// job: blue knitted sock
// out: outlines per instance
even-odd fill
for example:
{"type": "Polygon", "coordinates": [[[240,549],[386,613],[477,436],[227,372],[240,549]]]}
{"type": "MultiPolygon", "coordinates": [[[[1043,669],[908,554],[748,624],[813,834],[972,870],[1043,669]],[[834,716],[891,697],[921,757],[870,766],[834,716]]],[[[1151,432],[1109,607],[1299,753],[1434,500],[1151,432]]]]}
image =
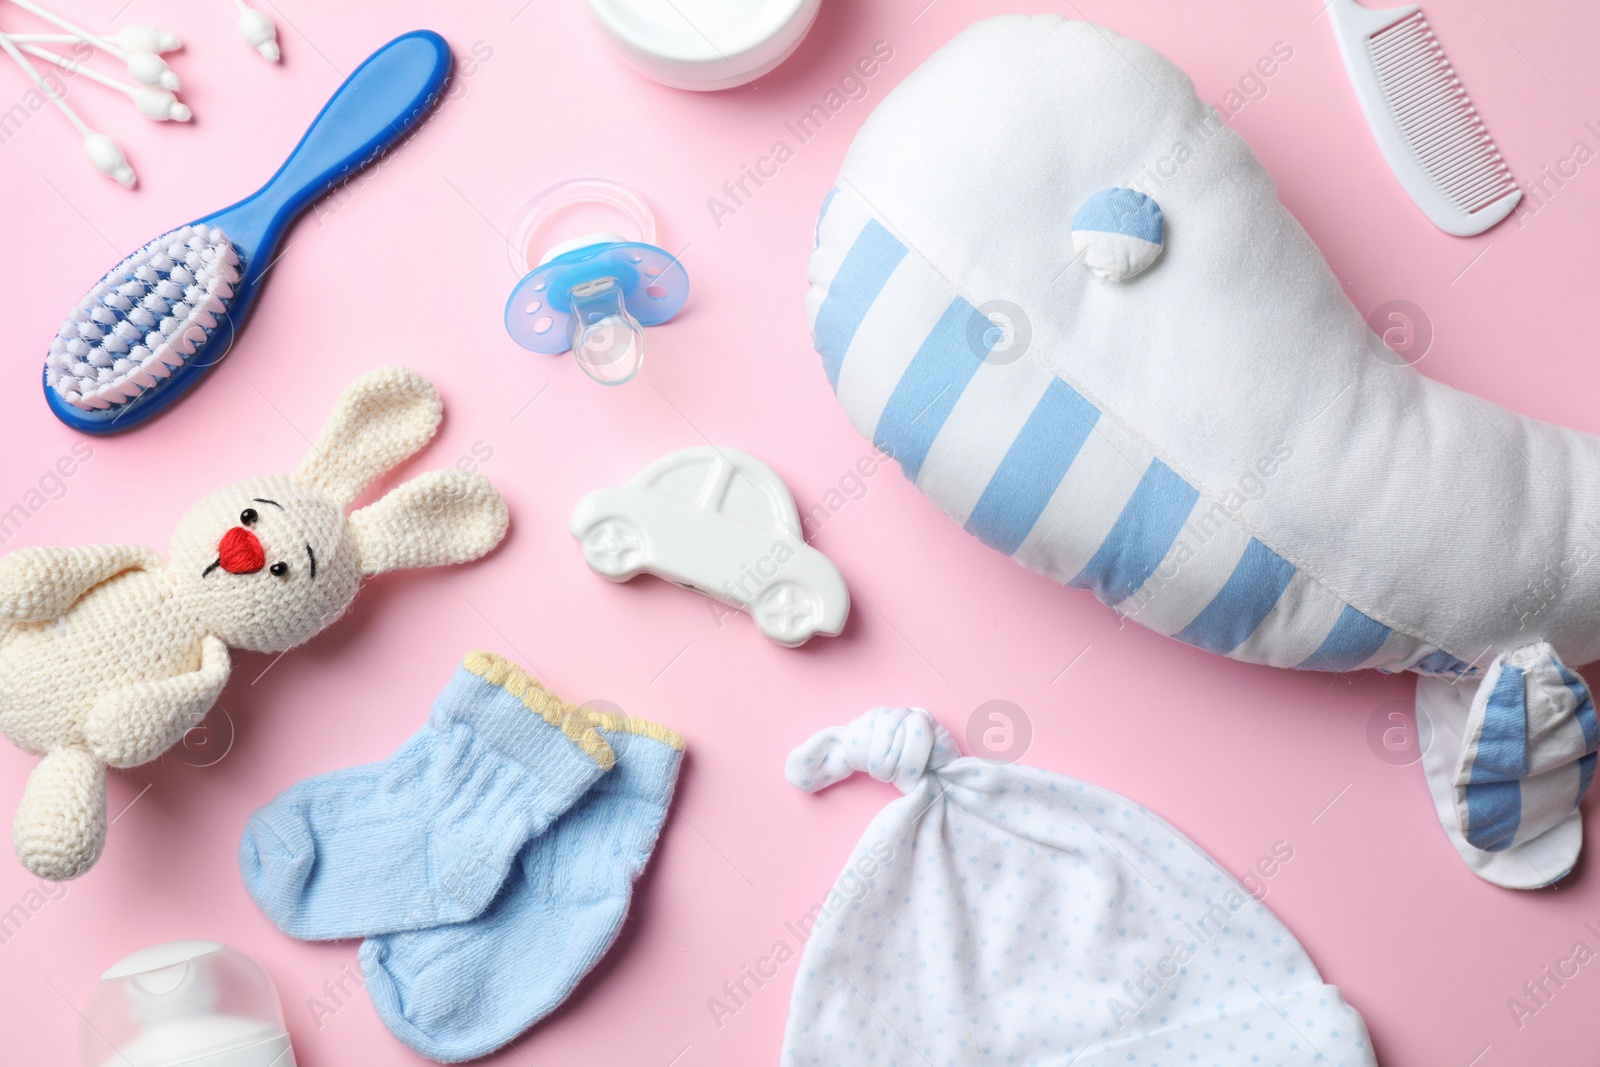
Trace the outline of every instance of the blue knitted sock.
{"type": "Polygon", "coordinates": [[[677,734],[657,725],[582,709],[616,753],[616,766],[544,834],[527,845],[501,893],[481,916],[469,922],[367,938],[359,953],[369,995],[386,1026],[402,1042],[430,1059],[450,1063],[476,1058],[503,1046],[558,1006],[612,944],[625,918],[633,883],[648,862],[670,803],[684,746],[677,734]]]}
{"type": "Polygon", "coordinates": [[[593,727],[510,662],[486,653],[470,653],[436,702],[427,725],[385,762],[320,775],[291,787],[251,817],[240,844],[240,867],[247,887],[263,912],[284,932],[307,941],[355,937],[462,921],[477,915],[494,899],[519,851],[584,794],[613,764],[613,753],[593,727]]]}

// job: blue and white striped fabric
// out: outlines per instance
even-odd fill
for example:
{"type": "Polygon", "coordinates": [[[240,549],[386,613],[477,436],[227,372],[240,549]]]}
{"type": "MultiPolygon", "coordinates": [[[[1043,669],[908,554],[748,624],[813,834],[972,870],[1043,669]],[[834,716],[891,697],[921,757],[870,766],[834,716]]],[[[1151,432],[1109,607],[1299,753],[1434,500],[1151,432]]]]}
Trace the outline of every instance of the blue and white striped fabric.
{"type": "Polygon", "coordinates": [[[1420,759],[1442,825],[1472,870],[1501,886],[1534,887],[1570,871],[1581,847],[1582,821],[1570,808],[1593,774],[1587,703],[1471,717],[1486,671],[1541,642],[1575,665],[1600,661],[1599,438],[1526,418],[1394,364],[1313,243],[1282,206],[1267,171],[1171,61],[1107,28],[1044,14],[990,18],[971,26],[881,100],[851,146],[818,225],[807,306],[827,379],[848,415],[935,503],[983,541],[1058,582],[1090,590],[1124,616],[1191,645],[1244,661],[1299,669],[1414,671],[1435,739],[1420,759]]]}
{"type": "Polygon", "coordinates": [[[1154,630],[1227,657],[1277,666],[1333,671],[1371,667],[1445,674],[1473,673],[1476,668],[1413,637],[1397,632],[1332,592],[1248,531],[1229,501],[1205,495],[1129,428],[1027,352],[1020,359],[990,357],[1000,330],[846,191],[830,194],[818,225],[810,307],[813,335],[827,378],[854,424],[939,506],[984,542],[1058,582],[1092,591],[1115,610],[1154,630]]]}
{"type": "Polygon", "coordinates": [[[1499,657],[1487,671],[1473,701],[1457,773],[1456,807],[1461,834],[1472,847],[1487,852],[1500,852],[1525,844],[1572,814],[1592,784],[1600,741],[1600,725],[1587,685],[1561,662],[1548,644],[1537,643],[1499,657]]]}

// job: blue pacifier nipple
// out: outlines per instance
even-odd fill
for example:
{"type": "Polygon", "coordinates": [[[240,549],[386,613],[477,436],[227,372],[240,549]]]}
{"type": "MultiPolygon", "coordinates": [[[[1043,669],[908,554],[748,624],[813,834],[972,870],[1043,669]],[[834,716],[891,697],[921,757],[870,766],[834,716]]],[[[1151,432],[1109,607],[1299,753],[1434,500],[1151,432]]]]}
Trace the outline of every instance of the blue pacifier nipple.
{"type": "Polygon", "coordinates": [[[549,250],[513,290],[506,306],[505,325],[512,339],[525,349],[550,355],[572,351],[580,367],[598,383],[617,386],[633,378],[642,366],[645,350],[644,327],[662,324],[678,313],[686,301],[690,282],[680,261],[652,243],[655,225],[644,202],[623,188],[593,179],[580,179],[552,187],[525,208],[518,227],[524,236],[530,235],[554,212],[577,204],[598,203],[631,214],[642,235],[637,241],[616,234],[600,233],[567,241],[549,250]]]}

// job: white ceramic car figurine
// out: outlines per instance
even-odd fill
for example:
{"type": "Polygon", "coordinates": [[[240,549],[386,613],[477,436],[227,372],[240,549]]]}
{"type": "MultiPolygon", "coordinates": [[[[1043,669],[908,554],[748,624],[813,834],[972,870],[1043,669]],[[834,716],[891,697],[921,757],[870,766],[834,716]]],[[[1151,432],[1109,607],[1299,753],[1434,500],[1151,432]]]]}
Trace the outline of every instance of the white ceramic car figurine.
{"type": "Polygon", "coordinates": [[[622,583],[645,571],[751,614],[762,633],[779,644],[794,648],[818,633],[834,637],[842,631],[849,609],[849,593],[841,574],[828,558],[805,543],[794,500],[777,474],[753,456],[731,449],[703,446],[672,453],[651,464],[624,486],[592,491],[575,508],[570,529],[581,542],[588,567],[607,579],[622,583]]]}

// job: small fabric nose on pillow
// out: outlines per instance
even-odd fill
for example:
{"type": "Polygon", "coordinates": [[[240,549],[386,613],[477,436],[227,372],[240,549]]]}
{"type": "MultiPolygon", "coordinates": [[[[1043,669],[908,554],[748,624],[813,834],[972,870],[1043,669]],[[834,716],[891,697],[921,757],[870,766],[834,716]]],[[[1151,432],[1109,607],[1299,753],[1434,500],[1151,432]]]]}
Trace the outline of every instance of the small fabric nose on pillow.
{"type": "Polygon", "coordinates": [[[881,781],[892,782],[903,792],[909,792],[926,771],[944,767],[960,755],[947,731],[926,710],[914,708],[876,708],[846,725],[823,730],[791,753],[786,766],[787,781],[810,794],[861,771],[881,781]]]}

